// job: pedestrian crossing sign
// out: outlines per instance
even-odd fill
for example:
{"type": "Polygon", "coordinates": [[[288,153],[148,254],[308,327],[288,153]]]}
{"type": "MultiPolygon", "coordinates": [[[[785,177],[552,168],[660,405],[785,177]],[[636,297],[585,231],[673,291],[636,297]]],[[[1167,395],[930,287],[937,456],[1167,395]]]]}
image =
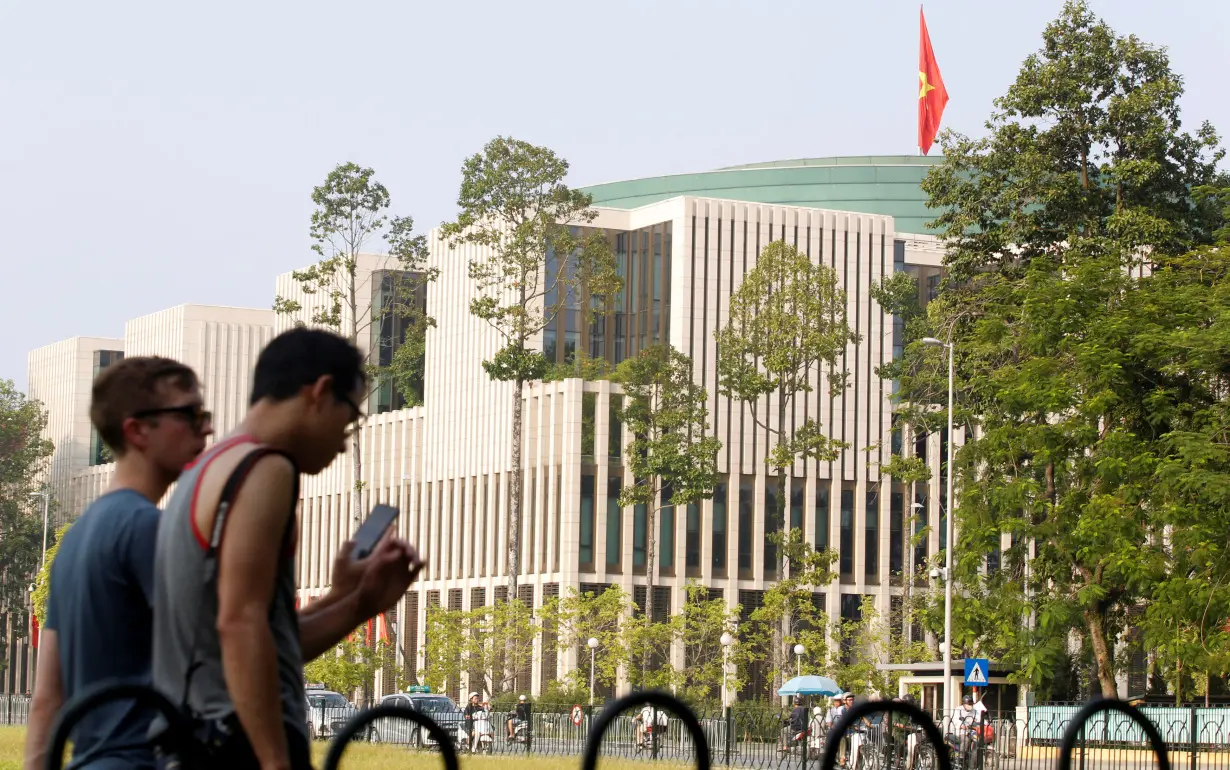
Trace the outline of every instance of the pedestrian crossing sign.
{"type": "Polygon", "coordinates": [[[964,684],[968,686],[981,686],[985,687],[988,683],[989,667],[989,662],[987,659],[965,658],[964,663],[965,669],[964,684]]]}

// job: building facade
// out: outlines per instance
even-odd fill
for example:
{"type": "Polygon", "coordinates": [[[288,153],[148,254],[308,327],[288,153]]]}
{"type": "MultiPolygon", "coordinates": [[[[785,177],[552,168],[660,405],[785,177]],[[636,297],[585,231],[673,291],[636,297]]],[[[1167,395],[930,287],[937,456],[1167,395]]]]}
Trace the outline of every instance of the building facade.
{"type": "MultiPolygon", "coordinates": [[[[794,420],[817,417],[826,434],[849,445],[833,462],[797,462],[788,481],[790,521],[813,544],[836,552],[838,578],[817,597],[831,616],[852,617],[867,595],[886,613],[906,590],[902,576],[937,553],[945,524],[940,518],[917,546],[908,543],[913,515],[919,532],[940,507],[941,482],[908,489],[879,475],[894,451],[924,456],[939,481],[944,436],[912,437],[893,432],[891,384],[875,372],[899,351],[903,328],[871,298],[871,286],[896,271],[915,275],[924,303],[938,286],[943,250],[924,230],[925,197],[918,185],[933,159],[896,157],[792,161],[590,187],[599,215],[590,225],[608,232],[625,288],[595,321],[572,305],[533,342],[559,363],[579,353],[617,363],[649,345],[666,341],[693,359],[695,377],[707,389],[711,428],[724,445],[718,460],[721,479],[711,500],[660,516],[655,605],[667,613],[679,610],[687,581],[697,581],[748,616],[776,577],[776,559],[764,536],[777,485],[763,463],[770,437],[755,427],[747,407],[718,395],[714,333],[727,321],[730,299],[766,244],[783,239],[834,271],[847,299],[848,323],[860,336],[838,364],[852,373],[846,390],[830,398],[826,373],[816,373],[811,394],[797,404],[794,420]]],[[[424,576],[385,619],[396,648],[396,663],[413,678],[422,671],[426,611],[431,604],[468,610],[506,596],[512,385],[490,381],[480,363],[498,351],[499,338],[471,313],[467,262],[485,256],[473,246],[449,248],[432,232],[430,262],[441,271],[424,300],[437,325],[428,331],[423,406],[406,409],[383,383],[373,391],[363,432],[363,478],[356,480],[348,457],[301,484],[299,583],[303,603],[327,591],[332,557],[371,505],[383,501],[400,507],[399,533],[418,545],[429,561],[424,576]],[[363,511],[349,510],[355,482],[362,481],[363,511]]],[[[622,461],[628,440],[618,418],[622,397],[617,385],[575,380],[532,384],[525,390],[520,597],[535,607],[568,591],[619,585],[638,599],[645,595],[645,512],[619,508],[618,491],[631,480],[622,461]]],[[[304,305],[297,315],[247,310],[228,320],[186,306],[134,320],[125,329],[124,354],[159,353],[179,358],[199,370],[222,434],[242,415],[256,354],[275,331],[311,321],[321,295],[304,294],[288,272],[275,280],[275,295],[304,305]]],[[[382,359],[405,333],[379,318],[391,266],[387,257],[360,259],[360,345],[382,359]]],[[[540,637],[532,668],[516,687],[537,693],[576,664],[574,651],[560,651],[540,637]]],[[[109,465],[75,470],[75,513],[109,480],[109,465]]],[[[449,690],[484,689],[479,682],[450,682],[449,690]]]]}

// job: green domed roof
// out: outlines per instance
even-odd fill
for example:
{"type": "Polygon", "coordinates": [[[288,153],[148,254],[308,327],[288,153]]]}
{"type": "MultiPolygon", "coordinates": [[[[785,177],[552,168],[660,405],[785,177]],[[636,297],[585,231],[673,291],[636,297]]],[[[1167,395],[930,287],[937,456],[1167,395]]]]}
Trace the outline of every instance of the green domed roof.
{"type": "Polygon", "coordinates": [[[862,156],[787,160],[737,166],[705,172],[654,177],[595,185],[584,188],[597,206],[630,209],[683,195],[890,215],[894,217],[896,230],[903,233],[930,234],[924,224],[936,216],[926,205],[927,196],[920,187],[929,167],[941,161],[941,156],[862,156]]]}

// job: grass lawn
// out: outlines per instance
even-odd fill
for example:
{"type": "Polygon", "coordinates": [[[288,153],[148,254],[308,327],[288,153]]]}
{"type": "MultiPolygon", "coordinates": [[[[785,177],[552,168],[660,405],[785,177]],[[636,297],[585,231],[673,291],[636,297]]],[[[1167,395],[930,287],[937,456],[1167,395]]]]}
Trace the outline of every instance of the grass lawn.
{"type": "MultiPolygon", "coordinates": [[[[443,768],[443,763],[434,754],[409,752],[401,748],[354,744],[343,755],[341,770],[375,770],[379,768],[443,768]]],[[[578,757],[461,758],[461,763],[465,770],[580,770],[581,762],[578,757]]],[[[0,770],[20,770],[26,730],[22,727],[0,727],[0,770]]],[[[602,770],[644,770],[647,763],[610,760],[599,762],[602,770]]],[[[314,761],[317,768],[323,766],[328,744],[319,742],[314,747],[314,761]]],[[[670,768],[674,766],[659,763],[655,768],[670,768]]]]}

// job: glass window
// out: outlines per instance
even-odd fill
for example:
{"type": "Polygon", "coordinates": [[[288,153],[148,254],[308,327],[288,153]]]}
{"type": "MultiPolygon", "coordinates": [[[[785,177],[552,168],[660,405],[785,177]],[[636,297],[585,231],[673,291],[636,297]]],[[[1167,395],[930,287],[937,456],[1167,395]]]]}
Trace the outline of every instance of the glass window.
{"type": "Polygon", "coordinates": [[[666,506],[661,509],[659,516],[660,520],[660,565],[663,570],[673,570],[674,566],[675,544],[675,506],[666,506]]]}
{"type": "Polygon", "coordinates": [[[841,493],[840,526],[840,572],[843,580],[850,581],[853,577],[854,523],[854,490],[843,489],[841,493]]]}
{"type": "Polygon", "coordinates": [[[738,519],[738,567],[740,571],[751,571],[753,562],[753,548],[752,544],[754,515],[754,489],[753,482],[750,477],[744,477],[740,484],[738,519]]]}
{"type": "Polygon", "coordinates": [[[633,568],[644,568],[646,564],[647,506],[643,504],[636,504],[634,508],[634,514],[633,568]]]}
{"type": "Polygon", "coordinates": [[[928,525],[929,514],[927,506],[928,502],[925,492],[917,492],[915,501],[916,505],[913,510],[914,522],[914,535],[916,540],[913,563],[918,566],[926,563],[928,554],[928,538],[923,536],[924,532],[928,525]]]}
{"type": "Polygon", "coordinates": [[[765,526],[763,555],[764,559],[763,569],[764,579],[768,580],[775,579],[778,575],[779,548],[776,536],[780,536],[782,521],[777,505],[777,491],[775,479],[767,478],[764,498],[765,512],[764,516],[765,526]]]}
{"type": "Polygon", "coordinates": [[[609,570],[618,570],[621,562],[621,533],[622,529],[621,516],[621,508],[619,504],[619,497],[622,485],[619,477],[614,476],[608,480],[607,501],[606,544],[606,564],[609,570]]]}
{"type": "Polygon", "coordinates": [[[556,363],[557,357],[556,332],[554,328],[547,327],[543,332],[543,353],[548,363],[556,363]]]}
{"type": "Polygon", "coordinates": [[[879,570],[878,550],[879,546],[878,530],[879,524],[879,511],[878,488],[871,488],[866,491],[865,530],[865,577],[868,582],[877,582],[879,570]]]}
{"type": "Polygon", "coordinates": [[[900,576],[903,572],[904,545],[903,540],[904,535],[903,528],[903,514],[904,494],[899,491],[893,491],[890,495],[890,574],[900,576]]]}
{"type": "Polygon", "coordinates": [[[609,429],[608,452],[610,458],[617,461],[622,455],[622,424],[620,418],[623,402],[622,396],[612,394],[610,398],[609,415],[609,429]]]}
{"type": "Polygon", "coordinates": [[[803,525],[804,491],[804,481],[801,479],[792,479],[791,498],[791,506],[790,525],[791,529],[801,529],[803,525]]]}
{"type": "Polygon", "coordinates": [[[580,334],[576,331],[566,331],[565,335],[563,355],[564,363],[571,363],[575,361],[577,349],[580,341],[580,334]]]}
{"type": "Polygon", "coordinates": [[[582,463],[593,463],[595,450],[595,426],[597,393],[583,393],[582,400],[582,418],[581,445],[582,463]]]}
{"type": "Polygon", "coordinates": [[[827,480],[820,480],[817,484],[814,514],[814,547],[817,552],[829,548],[829,528],[830,524],[829,515],[829,489],[827,480]]]}
{"type": "Polygon", "coordinates": [[[580,519],[580,537],[579,560],[582,567],[592,566],[594,558],[593,553],[594,526],[595,482],[594,475],[584,473],[581,477],[580,519]]]}
{"type": "Polygon", "coordinates": [[[700,520],[700,506],[695,503],[687,505],[686,514],[686,536],[685,549],[686,567],[690,570],[699,570],[700,566],[701,538],[700,531],[701,527],[700,520]]]}
{"type": "Polygon", "coordinates": [[[713,511],[712,542],[712,565],[715,570],[725,574],[727,554],[727,498],[728,494],[726,481],[724,479],[715,485],[712,501],[713,511]]]}

